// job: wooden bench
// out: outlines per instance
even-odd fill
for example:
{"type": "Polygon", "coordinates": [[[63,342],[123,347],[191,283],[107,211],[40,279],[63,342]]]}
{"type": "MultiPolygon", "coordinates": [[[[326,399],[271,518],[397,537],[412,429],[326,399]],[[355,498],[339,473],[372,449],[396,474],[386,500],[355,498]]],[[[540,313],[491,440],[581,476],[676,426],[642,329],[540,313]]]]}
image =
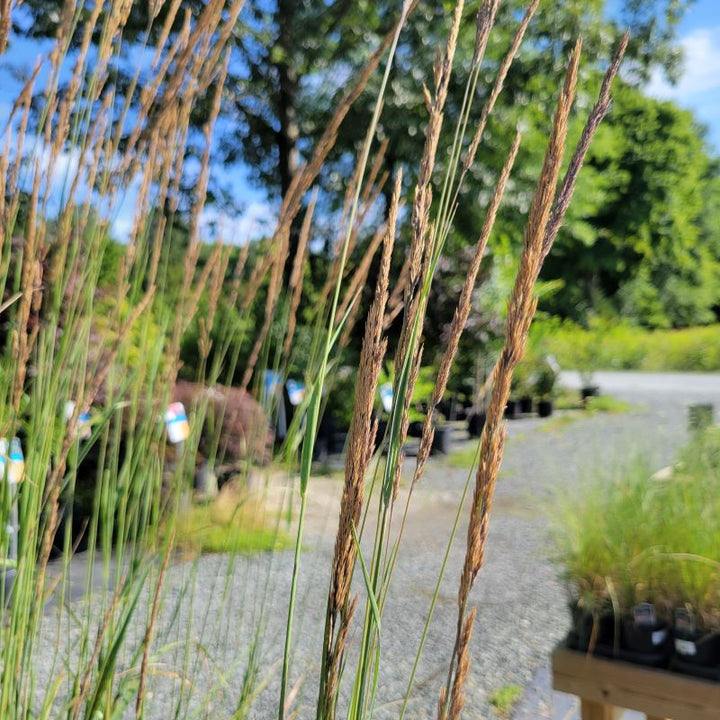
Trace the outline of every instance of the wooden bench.
{"type": "Polygon", "coordinates": [[[648,720],[720,720],[720,683],[703,680],[663,670],[648,668],[620,661],[605,659],[560,647],[552,655],[553,686],[555,690],[578,696],[581,701],[581,720],[616,720],[621,717],[623,710],[628,709],[645,713],[648,720]]]}

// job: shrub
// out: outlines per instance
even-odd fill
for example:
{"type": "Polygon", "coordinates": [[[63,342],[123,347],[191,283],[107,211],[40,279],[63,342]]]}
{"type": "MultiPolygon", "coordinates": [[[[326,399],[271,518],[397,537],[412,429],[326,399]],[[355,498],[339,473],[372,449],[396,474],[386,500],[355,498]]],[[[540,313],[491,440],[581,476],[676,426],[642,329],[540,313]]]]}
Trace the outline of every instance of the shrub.
{"type": "Polygon", "coordinates": [[[590,372],[594,370],[697,371],[715,371],[720,369],[720,325],[681,329],[651,331],[624,323],[596,323],[589,329],[584,329],[569,321],[546,320],[534,331],[533,340],[536,346],[540,344],[556,357],[563,368],[590,372]]]}

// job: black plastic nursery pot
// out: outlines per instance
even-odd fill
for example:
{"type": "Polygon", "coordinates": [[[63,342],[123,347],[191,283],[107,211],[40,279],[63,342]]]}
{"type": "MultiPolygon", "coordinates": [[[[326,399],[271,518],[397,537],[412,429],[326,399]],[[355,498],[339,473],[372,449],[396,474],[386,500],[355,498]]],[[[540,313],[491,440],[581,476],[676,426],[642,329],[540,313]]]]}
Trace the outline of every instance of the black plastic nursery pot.
{"type": "Polygon", "coordinates": [[[519,405],[518,401],[514,400],[508,400],[505,409],[504,414],[505,418],[510,419],[515,419],[519,417],[519,405]]]}
{"type": "Polygon", "coordinates": [[[680,672],[712,680],[720,681],[720,632],[707,633],[697,632],[680,632],[676,631],[674,641],[674,652],[671,662],[671,668],[680,672]]]}
{"type": "Polygon", "coordinates": [[[440,425],[435,427],[435,432],[432,445],[432,452],[446,455],[450,453],[452,444],[452,427],[448,425],[440,425]]]}
{"type": "Polygon", "coordinates": [[[468,423],[468,432],[471,437],[480,437],[485,423],[486,417],[485,413],[474,413],[469,416],[468,423]]]}
{"type": "Polygon", "coordinates": [[[594,613],[578,603],[570,602],[569,608],[573,624],[565,642],[569,649],[650,667],[663,668],[713,681],[720,682],[720,631],[702,632],[674,627],[656,617],[650,604],[640,604],[633,615],[627,614],[617,618],[610,607],[594,613]],[[638,608],[650,609],[650,615],[637,614],[638,608]]]}
{"type": "Polygon", "coordinates": [[[548,417],[552,415],[553,411],[553,404],[551,400],[540,400],[538,403],[538,415],[541,417],[548,417]]]}
{"type": "Polygon", "coordinates": [[[638,624],[632,616],[625,616],[622,621],[621,646],[623,659],[640,664],[658,667],[666,666],[672,653],[673,643],[673,637],[667,624],[663,622],[655,622],[651,624],[638,624]]]}
{"type": "Polygon", "coordinates": [[[591,652],[605,656],[613,656],[616,648],[620,647],[620,627],[616,624],[614,615],[610,609],[599,613],[594,613],[575,603],[570,603],[569,607],[572,619],[572,626],[567,639],[567,644],[569,648],[585,652],[591,652]]]}
{"type": "Polygon", "coordinates": [[[599,386],[593,385],[591,386],[583,386],[580,391],[581,398],[584,403],[588,398],[597,396],[600,394],[600,390],[599,386]]]}
{"type": "Polygon", "coordinates": [[[319,424],[318,431],[313,451],[313,460],[318,461],[325,461],[329,455],[335,453],[334,439],[334,435],[337,429],[337,424],[335,419],[331,413],[325,413],[321,419],[319,424]]]}
{"type": "Polygon", "coordinates": [[[581,606],[570,604],[573,625],[566,642],[569,648],[652,667],[667,667],[671,656],[673,647],[673,637],[667,624],[663,622],[655,621],[645,624],[637,624],[633,615],[617,617],[610,608],[594,614],[581,606]]]}
{"type": "Polygon", "coordinates": [[[521,413],[526,414],[531,414],[533,411],[533,400],[531,396],[525,396],[520,398],[519,403],[519,408],[521,413]]]}

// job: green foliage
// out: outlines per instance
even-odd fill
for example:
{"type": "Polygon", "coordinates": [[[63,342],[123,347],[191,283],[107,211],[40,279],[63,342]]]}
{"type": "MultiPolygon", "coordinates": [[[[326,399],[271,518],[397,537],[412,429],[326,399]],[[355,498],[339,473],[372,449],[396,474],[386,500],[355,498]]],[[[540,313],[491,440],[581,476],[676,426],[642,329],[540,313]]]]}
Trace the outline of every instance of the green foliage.
{"type": "Polygon", "coordinates": [[[469,471],[477,462],[478,455],[476,442],[471,444],[461,449],[455,450],[447,456],[447,462],[451,467],[469,471]]]}
{"type": "Polygon", "coordinates": [[[488,698],[490,703],[498,714],[503,717],[507,716],[510,712],[515,704],[519,701],[523,694],[523,688],[515,684],[508,684],[491,693],[488,698]]]}
{"type": "Polygon", "coordinates": [[[586,403],[586,409],[592,413],[609,413],[614,414],[628,412],[634,408],[631,404],[608,395],[588,396],[586,403]]]}
{"type": "Polygon", "coordinates": [[[669,617],[673,608],[685,605],[692,609],[700,626],[720,629],[720,574],[717,559],[720,555],[720,533],[718,529],[720,506],[717,484],[720,479],[720,432],[715,428],[697,438],[681,452],[681,460],[670,477],[658,478],[641,459],[597,476],[589,483],[581,484],[574,496],[559,498],[560,510],[557,516],[558,558],[573,589],[588,607],[597,609],[614,604],[624,611],[643,601],[654,602],[664,617],[669,617]]]}
{"type": "Polygon", "coordinates": [[[540,343],[554,355],[563,369],[596,370],[697,371],[717,371],[720,367],[720,325],[673,330],[647,330],[624,322],[605,323],[590,330],[584,329],[570,322],[547,321],[539,323],[533,330],[535,341],[540,343]]]}
{"type": "Polygon", "coordinates": [[[650,327],[683,327],[711,322],[716,318],[717,289],[720,278],[720,236],[717,229],[719,193],[717,171],[692,114],[669,102],[650,99],[634,88],[620,84],[608,121],[598,133],[579,181],[579,202],[574,204],[543,271],[543,278],[562,281],[561,289],[541,301],[541,308],[581,322],[591,312],[618,313],[625,319],[650,327]]]}
{"type": "Polygon", "coordinates": [[[187,511],[180,514],[175,522],[178,549],[188,554],[205,553],[253,553],[284,549],[292,547],[292,541],[277,529],[259,519],[257,508],[237,501],[228,502],[219,500],[209,505],[193,505],[187,511]]]}
{"type": "MultiPolygon", "coordinates": [[[[577,195],[543,275],[542,308],[581,321],[587,312],[605,305],[640,323],[659,327],[682,326],[713,321],[719,272],[720,179],[690,114],[669,103],[650,100],[628,83],[615,99],[608,122],[600,130],[581,175],[577,195]]],[[[652,3],[623,0],[617,9],[622,23],[607,19],[601,0],[581,3],[565,0],[543,5],[532,22],[485,135],[485,151],[470,170],[455,221],[427,311],[427,357],[434,360],[451,319],[469,255],[483,219],[484,200],[502,164],[521,115],[526,134],[513,175],[514,189],[501,209],[480,280],[484,286],[467,327],[451,386],[456,391],[474,375],[473,358],[501,332],[507,281],[514,268],[512,258],[521,238],[529,191],[541,160],[555,90],[572,37],[584,35],[584,86],[594,93],[611,40],[622,27],[632,28],[629,56],[633,62],[633,80],[647,78],[653,70],[675,75],[679,57],[675,32],[689,1],[668,0],[652,3]]],[[[242,160],[251,178],[272,198],[287,190],[292,175],[323,132],[349,76],[361,66],[392,24],[397,8],[391,3],[352,3],[336,0],[318,6],[283,0],[271,5],[255,0],[247,2],[231,38],[234,48],[221,115],[215,159],[231,164],[242,160]]],[[[451,13],[444,4],[422,3],[411,15],[400,40],[391,91],[386,99],[377,137],[390,141],[382,169],[392,173],[402,166],[408,188],[413,181],[423,143],[417,142],[427,119],[422,94],[423,83],[431,88],[435,49],[445,36],[451,13]]],[[[340,206],[361,138],[356,128],[367,127],[380,80],[374,77],[339,129],[337,143],[320,178],[327,208],[340,206]]],[[[487,52],[488,61],[477,90],[482,97],[490,91],[494,69],[507,50],[525,1],[502,2],[487,52]]],[[[63,2],[30,0],[22,4],[29,21],[15,30],[33,39],[55,36],[63,2]]],[[[458,117],[475,37],[472,21],[462,24],[446,116],[458,117]]],[[[133,4],[123,41],[131,48],[156,38],[168,10],[163,5],[153,25],[144,4],[133,4]]],[[[237,208],[240,199],[212,173],[209,202],[237,208]]],[[[335,239],[333,222],[317,229],[326,246],[312,261],[320,278],[330,243],[335,239]]],[[[172,287],[182,266],[175,261],[184,241],[181,237],[165,265],[172,287]]],[[[192,124],[200,129],[210,111],[209,93],[193,111],[192,124]]],[[[120,60],[114,70],[125,84],[135,71],[131,64],[120,60]]],[[[171,41],[182,29],[181,12],[169,28],[171,41]]],[[[571,129],[571,142],[580,134],[581,120],[577,117],[571,129]]],[[[441,144],[447,144],[455,127],[448,121],[441,144]]],[[[186,0],[187,8],[200,12],[200,0],[186,0]]],[[[77,31],[69,44],[73,53],[82,39],[77,31]]],[[[470,127],[479,117],[481,101],[470,116],[470,127]]],[[[172,234],[185,236],[188,229],[178,224],[172,234]]],[[[197,143],[190,143],[186,153],[197,155],[197,143]]],[[[193,374],[186,351],[184,373],[193,374]]]]}
{"type": "MultiPolygon", "coordinates": [[[[117,295],[103,295],[95,304],[92,321],[94,330],[100,343],[100,348],[106,348],[114,346],[120,341],[118,321],[124,325],[133,309],[127,300],[121,300],[119,312],[117,295]]],[[[150,347],[163,340],[164,330],[153,318],[144,318],[137,321],[130,327],[127,335],[122,339],[126,342],[127,349],[121,360],[131,366],[137,365],[143,353],[150,347]]]]}
{"type": "Polygon", "coordinates": [[[557,371],[552,367],[548,361],[543,361],[537,367],[535,377],[534,388],[536,395],[542,399],[551,399],[554,395],[557,378],[557,371]]]}
{"type": "Polygon", "coordinates": [[[531,362],[530,363],[527,358],[517,366],[513,375],[511,383],[511,397],[518,398],[532,395],[534,388],[534,382],[535,378],[534,373],[535,368],[531,362]]]}
{"type": "Polygon", "coordinates": [[[353,414],[357,375],[353,367],[343,366],[333,372],[329,382],[326,400],[325,414],[334,416],[338,430],[346,431],[350,426],[353,414]]]}

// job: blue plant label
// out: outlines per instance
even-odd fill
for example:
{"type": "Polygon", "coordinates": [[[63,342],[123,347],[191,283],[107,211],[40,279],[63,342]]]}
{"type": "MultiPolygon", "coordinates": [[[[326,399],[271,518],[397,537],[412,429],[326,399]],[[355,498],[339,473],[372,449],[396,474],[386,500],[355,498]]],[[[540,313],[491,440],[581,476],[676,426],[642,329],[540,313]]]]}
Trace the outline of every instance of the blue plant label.
{"type": "Polygon", "coordinates": [[[635,606],[633,614],[634,614],[634,621],[636,626],[653,626],[657,624],[657,619],[654,605],[650,603],[641,603],[635,606]]]}
{"type": "Polygon", "coordinates": [[[169,405],[165,415],[166,426],[170,442],[175,444],[183,442],[189,437],[190,429],[185,409],[182,403],[174,402],[169,405]]]}
{"type": "Polygon", "coordinates": [[[0,477],[11,483],[16,484],[20,483],[24,478],[24,456],[19,438],[16,437],[11,440],[9,446],[6,438],[0,438],[0,477]]]}
{"type": "MultiPolygon", "coordinates": [[[[91,430],[90,426],[91,418],[89,411],[84,411],[78,415],[76,431],[78,435],[81,439],[88,439],[91,435],[91,430]]],[[[64,409],[64,418],[68,421],[72,418],[76,405],[74,401],[71,400],[66,403],[64,409]]]]}
{"type": "Polygon", "coordinates": [[[291,405],[298,406],[303,400],[305,396],[305,387],[303,383],[293,379],[288,379],[286,383],[286,387],[291,405]]]}
{"type": "Polygon", "coordinates": [[[282,386],[282,381],[283,381],[281,373],[270,370],[265,370],[264,375],[264,388],[266,397],[270,397],[276,393],[282,386]]]}
{"type": "Polygon", "coordinates": [[[389,383],[385,383],[379,387],[379,392],[384,411],[389,414],[392,408],[393,400],[393,386],[389,383]]]}

